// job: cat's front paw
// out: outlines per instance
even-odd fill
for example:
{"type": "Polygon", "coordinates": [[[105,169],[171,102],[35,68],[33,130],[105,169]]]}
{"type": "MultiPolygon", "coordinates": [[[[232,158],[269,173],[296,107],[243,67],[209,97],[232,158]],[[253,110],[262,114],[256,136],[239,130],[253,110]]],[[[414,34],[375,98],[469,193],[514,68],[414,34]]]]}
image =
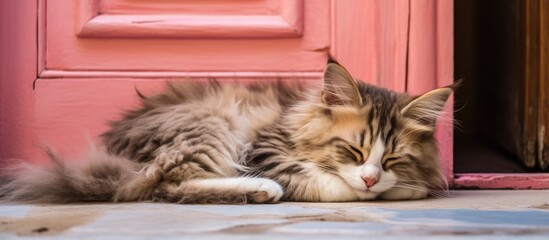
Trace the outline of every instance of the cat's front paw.
{"type": "Polygon", "coordinates": [[[428,190],[419,190],[403,188],[393,188],[389,190],[384,192],[379,197],[385,200],[413,200],[422,199],[427,197],[428,190]]]}
{"type": "Polygon", "coordinates": [[[267,179],[263,179],[254,179],[254,181],[257,181],[257,188],[255,191],[249,192],[246,194],[251,203],[275,203],[279,201],[283,194],[283,190],[281,186],[273,180],[267,179]]]}

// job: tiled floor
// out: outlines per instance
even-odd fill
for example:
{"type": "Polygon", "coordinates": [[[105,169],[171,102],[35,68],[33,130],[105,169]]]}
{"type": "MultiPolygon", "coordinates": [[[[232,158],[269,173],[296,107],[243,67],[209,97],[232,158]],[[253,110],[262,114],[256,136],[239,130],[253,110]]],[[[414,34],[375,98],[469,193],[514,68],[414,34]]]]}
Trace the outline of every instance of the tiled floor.
{"type": "Polygon", "coordinates": [[[252,239],[363,239],[409,239],[413,236],[429,239],[475,238],[484,239],[549,239],[549,190],[541,191],[455,191],[450,198],[413,201],[387,202],[333,203],[284,203],[272,205],[187,205],[144,203],[111,204],[35,205],[0,205],[0,239],[28,237],[79,239],[95,239],[100,237],[104,239],[252,239]]]}

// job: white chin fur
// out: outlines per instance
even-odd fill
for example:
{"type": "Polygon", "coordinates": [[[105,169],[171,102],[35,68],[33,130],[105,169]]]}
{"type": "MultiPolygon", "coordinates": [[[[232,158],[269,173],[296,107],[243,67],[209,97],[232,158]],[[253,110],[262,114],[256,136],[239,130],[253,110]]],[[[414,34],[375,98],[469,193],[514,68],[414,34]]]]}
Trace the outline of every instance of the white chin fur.
{"type": "Polygon", "coordinates": [[[356,191],[357,197],[358,195],[358,200],[364,201],[365,200],[372,200],[376,198],[379,194],[380,193],[377,193],[369,191],[356,191]]]}
{"type": "Polygon", "coordinates": [[[342,180],[336,177],[330,176],[320,176],[317,180],[318,186],[323,186],[319,190],[319,197],[321,202],[333,202],[350,201],[354,201],[358,200],[356,193],[353,189],[342,180]]]}

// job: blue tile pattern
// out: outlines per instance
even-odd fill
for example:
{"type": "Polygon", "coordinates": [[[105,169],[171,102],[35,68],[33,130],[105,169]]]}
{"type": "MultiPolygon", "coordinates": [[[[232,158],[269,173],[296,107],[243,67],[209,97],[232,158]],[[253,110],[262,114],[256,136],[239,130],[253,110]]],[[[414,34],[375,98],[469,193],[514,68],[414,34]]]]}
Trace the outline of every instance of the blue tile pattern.
{"type": "Polygon", "coordinates": [[[225,206],[221,205],[188,205],[141,203],[132,204],[62,205],[39,206],[23,205],[0,205],[0,217],[2,221],[0,228],[0,239],[14,239],[27,236],[38,236],[48,239],[153,239],[286,239],[290,238],[301,239],[408,239],[413,236],[423,239],[549,239],[549,211],[526,208],[505,210],[458,208],[438,208],[404,209],[364,205],[356,205],[348,206],[343,203],[328,205],[302,204],[250,205],[225,206]],[[44,214],[54,214],[58,212],[73,212],[77,215],[79,210],[86,211],[97,211],[97,216],[85,223],[73,226],[66,230],[41,234],[12,230],[19,224],[30,224],[29,230],[44,227],[55,230],[55,217],[49,218],[41,222],[34,216],[44,214]]]}

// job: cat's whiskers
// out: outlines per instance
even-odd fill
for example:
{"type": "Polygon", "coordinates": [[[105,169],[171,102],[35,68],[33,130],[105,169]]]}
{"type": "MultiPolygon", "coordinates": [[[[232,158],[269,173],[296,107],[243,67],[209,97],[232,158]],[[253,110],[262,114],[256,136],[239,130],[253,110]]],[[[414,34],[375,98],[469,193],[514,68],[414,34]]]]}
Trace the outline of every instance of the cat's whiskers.
{"type": "Polygon", "coordinates": [[[450,195],[448,190],[436,190],[430,189],[426,187],[417,186],[417,185],[408,184],[400,182],[401,183],[397,183],[394,187],[402,188],[419,191],[423,191],[427,192],[431,195],[438,198],[448,197],[450,195]]]}

